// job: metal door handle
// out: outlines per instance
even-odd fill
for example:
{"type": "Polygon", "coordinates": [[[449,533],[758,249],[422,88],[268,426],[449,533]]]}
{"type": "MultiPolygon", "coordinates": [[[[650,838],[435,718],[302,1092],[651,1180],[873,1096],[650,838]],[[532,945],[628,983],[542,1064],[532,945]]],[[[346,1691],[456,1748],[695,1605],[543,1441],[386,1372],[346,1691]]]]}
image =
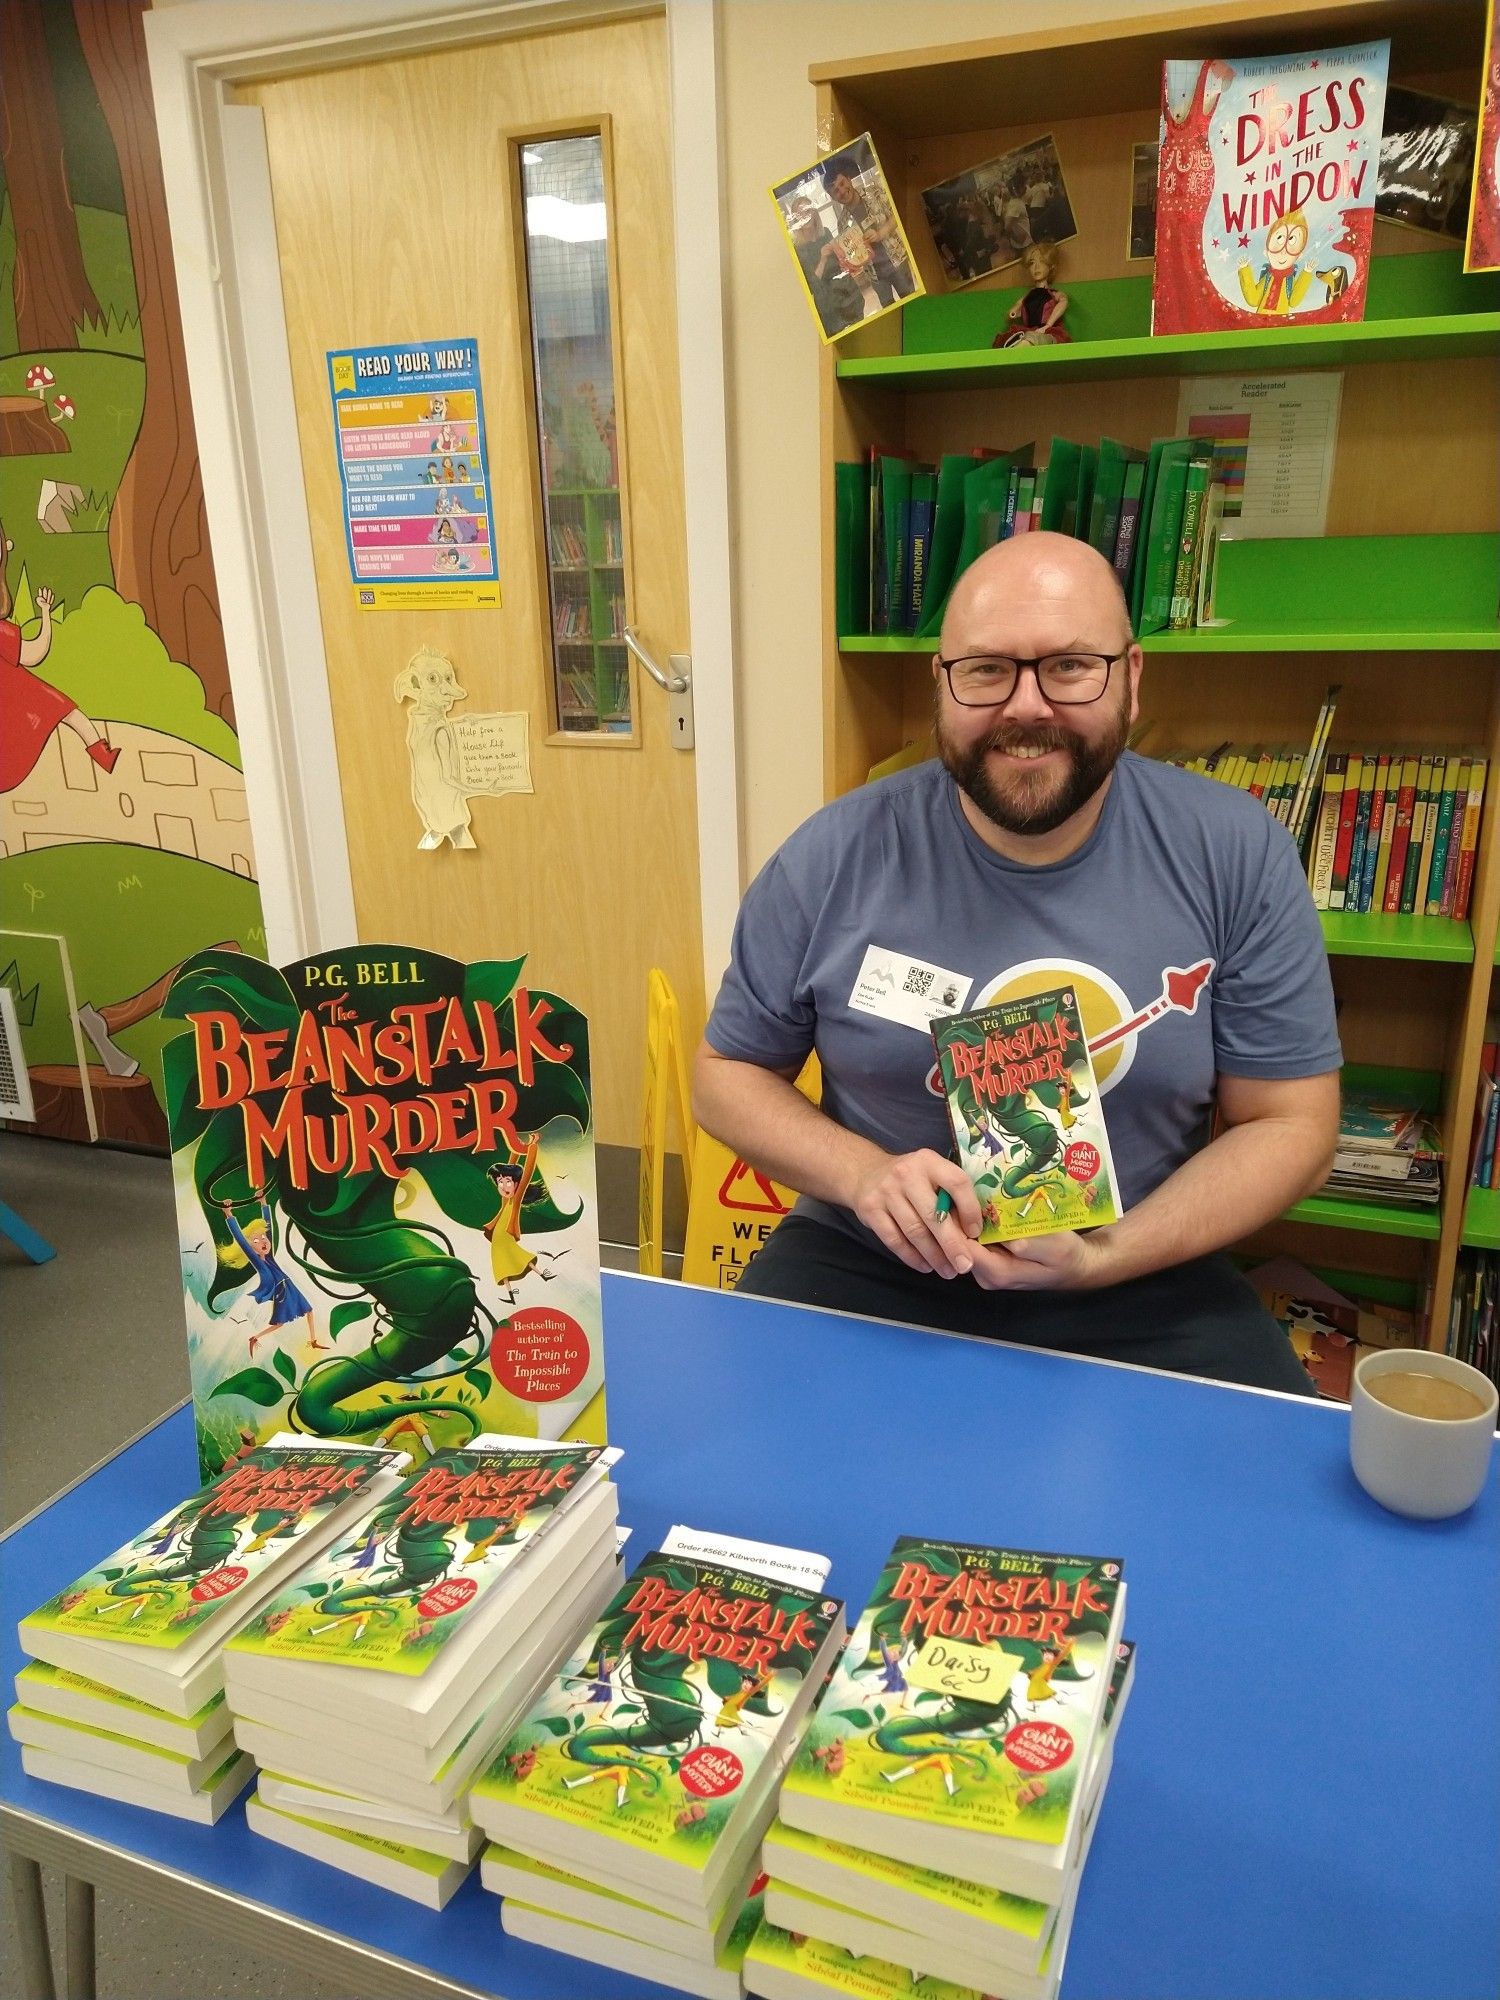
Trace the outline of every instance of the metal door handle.
{"type": "Polygon", "coordinates": [[[664,690],[673,694],[681,694],[688,691],[689,681],[686,676],[674,673],[670,674],[663,672],[642,644],[628,623],[623,630],[624,644],[657,684],[664,690]]]}

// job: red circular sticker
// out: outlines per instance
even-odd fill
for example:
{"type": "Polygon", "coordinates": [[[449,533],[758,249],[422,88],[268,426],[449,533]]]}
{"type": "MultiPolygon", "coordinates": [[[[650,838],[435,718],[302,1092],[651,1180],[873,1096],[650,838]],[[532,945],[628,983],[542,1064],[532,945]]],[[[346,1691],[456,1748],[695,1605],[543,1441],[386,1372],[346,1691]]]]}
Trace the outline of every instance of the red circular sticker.
{"type": "Polygon", "coordinates": [[[536,1403],[551,1402],[577,1389],[587,1374],[591,1356],[589,1338],[583,1327],[566,1312],[542,1306],[521,1308],[495,1330],[489,1357],[498,1384],[521,1400],[536,1403]]]}
{"type": "Polygon", "coordinates": [[[1069,1177],[1079,1182],[1085,1182],[1094,1178],[1100,1170],[1101,1158],[1099,1151],[1092,1143],[1080,1141],[1067,1146],[1064,1159],[1065,1169],[1069,1177]]]}
{"type": "Polygon", "coordinates": [[[478,1585],[472,1577],[441,1580],[419,1599],[416,1607],[419,1615],[425,1618],[435,1618],[447,1615],[461,1608],[476,1595],[478,1585]]]}
{"type": "Polygon", "coordinates": [[[1074,1752],[1074,1739],[1066,1728],[1052,1722],[1027,1722],[1014,1727],[1004,1739],[1004,1754],[1020,1769],[1031,1772],[1040,1772],[1054,1769],[1067,1762],[1074,1752]]]}
{"type": "Polygon", "coordinates": [[[737,1753],[704,1744],[688,1754],[679,1767],[678,1775],[685,1791],[694,1797],[713,1798],[723,1796],[739,1787],[744,1775],[744,1767],[737,1753]]]}
{"type": "Polygon", "coordinates": [[[246,1582],[250,1571],[241,1565],[226,1565],[204,1576],[192,1589],[190,1595],[191,1601],[202,1602],[227,1596],[246,1582]]]}

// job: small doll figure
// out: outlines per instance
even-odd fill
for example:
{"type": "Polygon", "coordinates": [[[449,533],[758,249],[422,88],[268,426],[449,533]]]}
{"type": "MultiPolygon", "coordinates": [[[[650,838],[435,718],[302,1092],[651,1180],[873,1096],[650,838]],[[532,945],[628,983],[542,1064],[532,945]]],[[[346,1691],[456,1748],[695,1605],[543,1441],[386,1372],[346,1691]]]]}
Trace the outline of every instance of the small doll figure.
{"type": "Polygon", "coordinates": [[[1010,330],[996,336],[993,346],[1044,345],[1070,342],[1071,336],[1060,323],[1069,305],[1068,296],[1054,288],[1051,281],[1056,269],[1058,251],[1051,243],[1035,242],[1025,250],[1021,259],[1032,286],[1009,311],[1007,319],[1010,330]]]}

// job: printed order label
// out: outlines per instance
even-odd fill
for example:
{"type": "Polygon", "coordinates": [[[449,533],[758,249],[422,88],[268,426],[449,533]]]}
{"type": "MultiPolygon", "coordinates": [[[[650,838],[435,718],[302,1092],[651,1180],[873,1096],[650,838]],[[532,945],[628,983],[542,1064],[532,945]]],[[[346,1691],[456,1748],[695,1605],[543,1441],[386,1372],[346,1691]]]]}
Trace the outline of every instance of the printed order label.
{"type": "Polygon", "coordinates": [[[927,1034],[933,1019],[961,1011],[973,984],[971,977],[873,945],[868,946],[848,1002],[849,1008],[875,1015],[927,1034]]]}
{"type": "Polygon", "coordinates": [[[904,1671],[908,1685],[939,1693],[995,1703],[1001,1702],[1009,1691],[1011,1681],[1024,1664],[1021,1659],[1002,1650],[934,1636],[928,1639],[904,1671]]]}

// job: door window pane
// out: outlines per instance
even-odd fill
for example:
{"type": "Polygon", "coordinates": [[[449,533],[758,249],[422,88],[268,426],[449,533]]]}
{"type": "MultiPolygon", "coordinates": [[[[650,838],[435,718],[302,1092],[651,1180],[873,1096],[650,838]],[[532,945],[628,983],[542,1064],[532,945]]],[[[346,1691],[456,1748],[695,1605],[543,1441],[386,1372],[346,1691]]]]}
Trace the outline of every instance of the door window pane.
{"type": "Polygon", "coordinates": [[[535,396],[540,432],[540,459],[556,710],[561,729],[578,734],[629,734],[632,728],[630,676],[624,642],[625,584],[602,137],[597,134],[525,142],[520,155],[535,396]]]}

